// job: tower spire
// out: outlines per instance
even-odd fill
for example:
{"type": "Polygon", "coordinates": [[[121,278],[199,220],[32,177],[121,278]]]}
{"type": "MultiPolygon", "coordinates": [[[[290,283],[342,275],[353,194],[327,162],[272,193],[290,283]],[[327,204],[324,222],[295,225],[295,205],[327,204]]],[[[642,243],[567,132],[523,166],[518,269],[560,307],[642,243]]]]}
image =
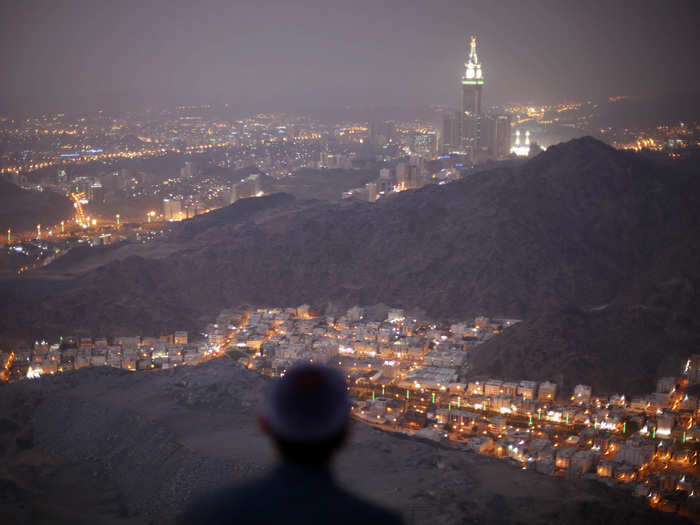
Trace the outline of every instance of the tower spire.
{"type": "Polygon", "coordinates": [[[468,60],[465,64],[465,72],[462,81],[463,84],[483,84],[483,78],[482,67],[479,62],[476,50],[476,36],[472,35],[470,39],[468,60]]]}

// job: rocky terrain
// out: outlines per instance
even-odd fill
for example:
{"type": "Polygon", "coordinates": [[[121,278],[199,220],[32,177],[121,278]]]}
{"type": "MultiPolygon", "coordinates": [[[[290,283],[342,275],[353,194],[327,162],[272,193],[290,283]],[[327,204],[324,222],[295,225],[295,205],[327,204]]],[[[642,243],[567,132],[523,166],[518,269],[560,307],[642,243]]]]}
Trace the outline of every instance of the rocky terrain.
{"type": "Polygon", "coordinates": [[[554,146],[523,165],[475,173],[451,184],[404,192],[372,204],[350,200],[337,203],[301,199],[282,194],[244,201],[178,225],[167,238],[146,245],[124,244],[93,252],[79,261],[69,259],[23,278],[22,286],[12,286],[0,305],[0,335],[36,338],[75,332],[108,336],[199,328],[222,308],[244,304],[285,306],[309,303],[320,309],[382,303],[405,308],[421,308],[434,318],[457,319],[479,315],[522,318],[526,322],[480,349],[470,370],[474,374],[517,373],[521,377],[558,374],[564,383],[588,383],[598,391],[636,393],[650,390],[657,375],[667,366],[676,370],[689,353],[700,350],[700,242],[700,176],[697,168],[680,170],[630,153],[617,151],[593,139],[585,138],[554,146]],[[634,377],[629,372],[628,363],[636,363],[634,377]]]}
{"type": "Polygon", "coordinates": [[[315,169],[305,168],[295,172],[293,176],[281,179],[273,185],[269,185],[269,189],[278,192],[288,193],[300,198],[312,198],[324,200],[337,200],[342,193],[355,188],[362,187],[367,183],[375,181],[378,175],[377,170],[365,169],[315,169]]]}
{"type": "Polygon", "coordinates": [[[501,335],[476,348],[471,357],[470,367],[465,372],[471,375],[492,376],[516,380],[525,377],[538,381],[555,380],[564,392],[571,392],[577,383],[583,382],[592,386],[597,393],[617,391],[630,394],[650,392],[653,388],[653,378],[677,375],[682,367],[682,358],[699,349],[700,320],[697,309],[698,291],[689,279],[677,278],[661,284],[643,303],[628,304],[619,302],[588,309],[574,308],[552,310],[507,330],[501,335]]]}
{"type": "Polygon", "coordinates": [[[16,232],[29,232],[35,229],[37,224],[54,225],[65,219],[69,219],[73,211],[72,203],[65,196],[48,191],[42,192],[28,191],[6,181],[0,180],[0,230],[6,235],[7,229],[11,228],[16,232]]]}
{"type": "MultiPolygon", "coordinates": [[[[194,367],[183,367],[161,372],[134,373],[108,368],[93,368],[0,387],[0,514],[7,523],[156,523],[170,523],[194,495],[259,476],[274,463],[274,453],[253,422],[267,381],[226,357],[194,367]]],[[[569,481],[546,476],[449,446],[393,434],[356,424],[349,444],[335,464],[341,483],[363,496],[400,512],[408,524],[507,523],[601,523],[683,523],[682,518],[654,511],[629,494],[591,481],[569,481]]]]}

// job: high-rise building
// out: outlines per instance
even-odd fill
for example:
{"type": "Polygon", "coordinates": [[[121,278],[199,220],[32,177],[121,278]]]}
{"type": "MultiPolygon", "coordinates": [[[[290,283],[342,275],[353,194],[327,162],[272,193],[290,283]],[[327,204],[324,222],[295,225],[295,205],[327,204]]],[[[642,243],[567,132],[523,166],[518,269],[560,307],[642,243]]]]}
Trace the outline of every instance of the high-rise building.
{"type": "Polygon", "coordinates": [[[440,138],[440,152],[443,154],[448,154],[454,151],[459,151],[459,141],[460,143],[458,120],[459,114],[455,114],[454,112],[450,112],[444,114],[443,119],[442,130],[440,138]]]}
{"type": "Polygon", "coordinates": [[[90,185],[87,189],[87,197],[90,202],[93,203],[103,204],[105,200],[105,191],[102,185],[98,180],[90,185]]]}
{"type": "Polygon", "coordinates": [[[461,81],[462,93],[461,122],[461,146],[464,151],[471,152],[477,151],[481,144],[482,93],[484,82],[483,71],[476,52],[476,37],[471,35],[469,56],[465,66],[465,71],[461,81]]]}
{"type": "Polygon", "coordinates": [[[394,122],[390,121],[382,121],[374,114],[369,121],[369,139],[372,144],[376,146],[381,146],[393,140],[396,134],[396,130],[394,122]]]}
{"type": "Polygon", "coordinates": [[[247,182],[250,188],[250,192],[251,196],[258,196],[261,192],[261,179],[259,173],[255,173],[250,175],[246,178],[246,182],[247,182]]]}
{"type": "Polygon", "coordinates": [[[238,186],[237,184],[233,184],[232,186],[230,200],[230,204],[234,203],[239,199],[239,195],[238,186]]]}
{"type": "Polygon", "coordinates": [[[485,119],[484,134],[485,141],[488,148],[489,158],[493,160],[503,160],[510,154],[511,146],[511,119],[510,115],[504,114],[493,115],[485,119]]]}
{"type": "Polygon", "coordinates": [[[408,189],[409,181],[409,165],[404,162],[399,162],[396,166],[396,186],[401,190],[408,189]]]}
{"type": "Polygon", "coordinates": [[[172,217],[172,211],[171,200],[166,198],[164,199],[163,200],[163,216],[166,221],[171,219],[172,217]]]}
{"type": "Polygon", "coordinates": [[[400,191],[419,188],[423,186],[425,182],[421,170],[421,163],[422,159],[413,156],[410,163],[401,162],[396,165],[396,188],[400,191]]]}
{"type": "Polygon", "coordinates": [[[382,194],[386,194],[392,191],[393,187],[393,179],[391,174],[391,170],[387,168],[381,168],[380,171],[380,175],[377,181],[377,188],[378,192],[382,194]]]}
{"type": "Polygon", "coordinates": [[[186,179],[191,179],[194,177],[196,170],[194,166],[191,161],[186,161],[184,165],[180,170],[180,174],[181,178],[186,179]]]}
{"type": "Polygon", "coordinates": [[[494,117],[496,122],[495,131],[495,140],[494,151],[496,159],[501,160],[510,155],[511,143],[511,116],[506,114],[501,115],[497,115],[494,117]]]}
{"type": "Polygon", "coordinates": [[[230,203],[232,204],[238,200],[246,198],[250,198],[260,196],[262,195],[262,183],[260,174],[254,173],[237,183],[232,185],[232,188],[230,198],[230,203]]]}
{"type": "Polygon", "coordinates": [[[192,218],[205,211],[204,205],[195,199],[189,199],[184,205],[181,210],[183,219],[187,219],[192,218]]]}
{"type": "Polygon", "coordinates": [[[434,158],[437,148],[437,135],[433,132],[429,132],[427,133],[413,133],[411,149],[413,154],[426,158],[434,158]]]}
{"type": "Polygon", "coordinates": [[[163,199],[163,213],[165,221],[176,220],[181,220],[181,201],[172,199],[165,198],[167,199],[163,199]]]}
{"type": "Polygon", "coordinates": [[[538,393],[538,402],[551,402],[555,400],[556,394],[556,384],[552,383],[548,381],[543,381],[545,382],[540,383],[538,393]]]}
{"type": "Polygon", "coordinates": [[[374,202],[377,200],[378,196],[378,187],[377,183],[371,182],[366,184],[366,187],[368,195],[368,201],[370,202],[374,202]]]}

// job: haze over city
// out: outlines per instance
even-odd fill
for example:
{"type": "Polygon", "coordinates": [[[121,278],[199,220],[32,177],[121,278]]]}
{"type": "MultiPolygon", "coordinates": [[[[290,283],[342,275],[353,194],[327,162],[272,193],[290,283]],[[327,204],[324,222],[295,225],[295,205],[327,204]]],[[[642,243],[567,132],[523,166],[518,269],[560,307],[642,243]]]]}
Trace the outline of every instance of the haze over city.
{"type": "Polygon", "coordinates": [[[401,523],[410,524],[511,523],[700,523],[700,69],[700,10],[695,2],[319,2],[151,2],[3,2],[0,11],[0,516],[12,523],[401,523]]]}
{"type": "Polygon", "coordinates": [[[156,0],[148,2],[4,2],[0,10],[0,69],[5,79],[0,109],[6,113],[140,108],[148,105],[229,103],[245,111],[296,111],[348,105],[373,106],[408,106],[457,103],[455,64],[462,62],[467,35],[478,34],[483,62],[488,63],[491,87],[485,101],[489,104],[532,101],[541,103],[624,95],[660,95],[691,90],[700,80],[700,74],[687,55],[700,48],[698,8],[694,1],[544,2],[350,2],[189,2],[156,0]]]}

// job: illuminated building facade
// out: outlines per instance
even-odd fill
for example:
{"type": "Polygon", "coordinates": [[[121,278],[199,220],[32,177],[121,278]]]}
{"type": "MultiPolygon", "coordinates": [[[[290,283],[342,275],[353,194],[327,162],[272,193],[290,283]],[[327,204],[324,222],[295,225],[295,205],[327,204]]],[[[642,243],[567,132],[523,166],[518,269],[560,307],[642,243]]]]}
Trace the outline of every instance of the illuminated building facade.
{"type": "Polygon", "coordinates": [[[434,158],[437,150],[437,135],[431,131],[427,133],[416,133],[411,136],[411,150],[414,155],[426,158],[434,158]]]}
{"type": "Polygon", "coordinates": [[[468,60],[465,64],[465,71],[461,80],[462,91],[461,124],[461,145],[464,151],[474,152],[479,148],[481,141],[482,95],[484,82],[483,71],[476,52],[476,37],[472,36],[470,40],[470,50],[468,60]]]}
{"type": "Polygon", "coordinates": [[[165,198],[167,199],[163,199],[163,216],[166,221],[179,220],[181,219],[181,201],[172,199],[165,198]]]}

